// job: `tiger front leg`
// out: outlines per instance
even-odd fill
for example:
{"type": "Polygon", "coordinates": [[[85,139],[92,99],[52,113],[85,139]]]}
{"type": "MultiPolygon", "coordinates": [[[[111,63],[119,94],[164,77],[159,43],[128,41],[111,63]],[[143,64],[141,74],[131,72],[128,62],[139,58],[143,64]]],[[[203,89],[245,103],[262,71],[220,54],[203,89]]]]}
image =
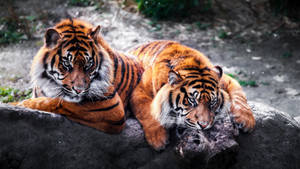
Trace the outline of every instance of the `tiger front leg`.
{"type": "Polygon", "coordinates": [[[243,129],[244,132],[252,131],[254,129],[255,123],[255,119],[254,117],[251,109],[247,102],[246,98],[243,92],[244,91],[236,91],[231,94],[233,94],[231,100],[231,107],[230,109],[234,119],[240,129],[243,129]]]}
{"type": "Polygon", "coordinates": [[[151,113],[151,105],[153,98],[152,98],[145,93],[145,88],[144,90],[141,82],[136,88],[133,93],[130,102],[131,108],[136,117],[141,124],[143,128],[147,142],[156,150],[159,150],[164,149],[168,141],[168,135],[166,129],[161,125],[159,121],[155,119],[151,113]]]}
{"type": "Polygon", "coordinates": [[[25,107],[28,108],[35,109],[37,110],[50,112],[60,114],[66,115],[70,115],[70,112],[66,111],[67,110],[62,109],[61,103],[61,99],[59,98],[52,98],[44,97],[40,97],[38,98],[34,98],[28,99],[18,103],[13,103],[12,105],[25,107]]]}
{"type": "Polygon", "coordinates": [[[121,99],[117,92],[113,98],[97,101],[81,103],[74,103],[62,100],[63,108],[73,113],[66,116],[70,119],[80,123],[104,132],[109,133],[120,133],[124,127],[126,118],[123,103],[121,99]]]}
{"type": "Polygon", "coordinates": [[[253,113],[250,107],[247,102],[246,96],[242,89],[240,85],[236,80],[225,74],[224,74],[222,78],[221,85],[224,90],[228,93],[231,101],[231,105],[230,109],[233,116],[234,120],[242,130],[246,132],[254,130],[255,125],[255,117],[254,119],[253,113]]]}

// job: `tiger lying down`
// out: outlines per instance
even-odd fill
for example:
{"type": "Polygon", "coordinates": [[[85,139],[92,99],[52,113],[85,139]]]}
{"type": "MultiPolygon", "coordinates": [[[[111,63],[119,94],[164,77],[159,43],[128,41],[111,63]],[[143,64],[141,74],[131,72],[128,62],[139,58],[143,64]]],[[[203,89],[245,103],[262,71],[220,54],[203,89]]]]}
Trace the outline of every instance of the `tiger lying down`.
{"type": "Polygon", "coordinates": [[[162,149],[168,141],[168,135],[166,129],[176,126],[182,126],[198,130],[211,128],[215,120],[215,115],[219,113],[226,114],[229,112],[236,124],[245,131],[250,131],[254,128],[255,120],[252,112],[247,103],[246,97],[241,87],[238,82],[222,72],[221,67],[212,65],[208,58],[198,51],[185,46],[173,41],[156,41],[139,46],[131,50],[130,54],[137,56],[141,65],[143,66],[144,70],[141,81],[134,90],[130,100],[131,107],[133,112],[142,125],[144,130],[147,141],[151,145],[156,149],[162,149]]]}
{"type": "Polygon", "coordinates": [[[46,31],[45,36],[44,44],[34,58],[31,69],[31,78],[33,85],[33,98],[14,104],[20,106],[51,112],[64,115],[70,119],[80,123],[108,133],[119,133],[125,127],[125,110],[131,93],[138,83],[142,72],[142,68],[137,63],[134,58],[131,58],[112,49],[99,34],[100,26],[94,27],[89,23],[76,19],[66,19],[46,31]]]}
{"type": "Polygon", "coordinates": [[[212,128],[217,113],[230,112],[236,123],[245,131],[253,130],[255,123],[254,118],[241,87],[235,80],[224,74],[220,66],[213,66],[208,59],[202,53],[172,41],[157,41],[139,46],[130,51],[127,56],[112,49],[99,34],[100,26],[94,27],[88,23],[77,19],[66,19],[46,31],[44,44],[34,58],[31,69],[31,77],[33,84],[33,98],[14,104],[20,106],[61,114],[72,120],[108,133],[120,133],[124,127],[126,118],[125,111],[129,104],[134,114],[142,125],[146,139],[151,146],[157,150],[164,148],[168,140],[167,129],[176,126],[182,126],[195,130],[212,128]]]}

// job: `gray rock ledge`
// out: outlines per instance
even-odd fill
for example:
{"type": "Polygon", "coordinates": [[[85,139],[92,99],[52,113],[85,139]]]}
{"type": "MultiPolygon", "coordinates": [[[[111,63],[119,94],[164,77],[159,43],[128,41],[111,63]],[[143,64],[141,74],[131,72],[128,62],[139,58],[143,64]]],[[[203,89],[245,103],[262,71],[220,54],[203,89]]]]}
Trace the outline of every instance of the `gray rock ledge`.
{"type": "Polygon", "coordinates": [[[180,157],[176,151],[177,144],[173,142],[171,137],[171,143],[164,151],[158,152],[154,151],[145,141],[143,132],[139,124],[135,119],[129,118],[126,123],[126,127],[122,133],[117,135],[110,135],[71,121],[62,116],[38,111],[9,106],[4,104],[0,104],[0,168],[25,169],[98,169],[109,169],[120,168],[128,169],[135,168],[152,169],[203,168],[219,168],[246,169],[300,169],[300,124],[288,115],[261,103],[254,102],[250,102],[253,111],[257,122],[256,128],[253,133],[247,134],[242,133],[235,139],[239,146],[233,141],[230,148],[221,153],[204,165],[199,158],[189,159],[180,157]]]}

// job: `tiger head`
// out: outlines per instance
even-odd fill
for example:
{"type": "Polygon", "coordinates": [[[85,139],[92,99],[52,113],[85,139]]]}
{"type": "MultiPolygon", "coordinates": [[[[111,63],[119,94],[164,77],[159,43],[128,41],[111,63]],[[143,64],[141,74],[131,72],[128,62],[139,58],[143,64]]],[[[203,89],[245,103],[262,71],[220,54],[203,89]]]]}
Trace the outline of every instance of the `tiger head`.
{"type": "Polygon", "coordinates": [[[102,97],[110,85],[112,80],[111,76],[112,72],[111,68],[112,62],[106,50],[99,43],[99,38],[101,38],[99,34],[100,26],[95,27],[85,22],[74,19],[68,19],[60,22],[53,28],[48,29],[45,34],[44,41],[44,45],[35,57],[31,69],[31,76],[34,87],[38,87],[41,93],[40,95],[47,97],[60,97],[66,101],[75,102],[79,102],[84,98],[97,98],[102,97]]]}
{"type": "Polygon", "coordinates": [[[223,110],[225,102],[228,96],[224,91],[219,88],[219,82],[222,76],[223,72],[219,66],[215,66],[214,68],[207,68],[201,69],[201,73],[197,72],[182,73],[185,75],[180,75],[178,72],[171,70],[168,76],[168,83],[166,84],[159,90],[152,103],[152,115],[158,119],[163,126],[169,127],[175,124],[179,126],[183,126],[188,127],[199,129],[209,129],[213,125],[215,114],[223,110]]]}

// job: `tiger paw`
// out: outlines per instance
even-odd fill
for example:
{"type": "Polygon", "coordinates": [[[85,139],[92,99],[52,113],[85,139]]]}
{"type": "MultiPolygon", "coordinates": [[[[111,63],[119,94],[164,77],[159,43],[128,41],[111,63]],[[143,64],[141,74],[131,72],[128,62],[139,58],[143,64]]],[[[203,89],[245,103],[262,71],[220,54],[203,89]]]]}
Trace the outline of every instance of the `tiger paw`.
{"type": "Polygon", "coordinates": [[[237,125],[239,129],[241,129],[245,132],[250,132],[254,129],[255,125],[255,119],[251,110],[249,106],[241,106],[236,104],[233,106],[231,106],[231,111],[233,115],[234,121],[237,125]]]}
{"type": "Polygon", "coordinates": [[[13,106],[18,106],[19,102],[8,102],[10,103],[6,103],[13,106]]]}
{"type": "Polygon", "coordinates": [[[147,141],[155,150],[160,151],[158,150],[163,150],[168,143],[168,135],[166,129],[162,126],[156,126],[154,127],[150,127],[146,129],[145,130],[145,136],[147,141]]]}

